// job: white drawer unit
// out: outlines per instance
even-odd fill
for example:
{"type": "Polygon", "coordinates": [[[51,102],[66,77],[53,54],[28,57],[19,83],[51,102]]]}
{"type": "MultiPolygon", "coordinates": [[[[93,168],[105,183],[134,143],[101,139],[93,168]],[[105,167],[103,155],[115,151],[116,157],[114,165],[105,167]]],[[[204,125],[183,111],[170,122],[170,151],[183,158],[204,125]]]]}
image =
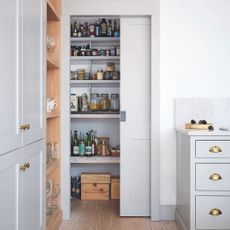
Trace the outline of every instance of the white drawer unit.
{"type": "Polygon", "coordinates": [[[196,229],[208,229],[206,230],[217,229],[230,229],[230,196],[226,197],[224,196],[196,196],[196,229]]]}
{"type": "Polygon", "coordinates": [[[177,198],[176,219],[179,230],[230,230],[230,147],[230,132],[225,132],[215,131],[211,132],[203,131],[179,130],[177,132],[177,198]]]}
{"type": "Polygon", "coordinates": [[[202,140],[200,141],[196,141],[196,157],[199,158],[226,158],[224,157],[230,158],[230,141],[215,141],[217,140],[209,141],[202,140]]]}
{"type": "Polygon", "coordinates": [[[230,191],[230,164],[196,164],[196,190],[208,190],[219,191],[230,191]]]}

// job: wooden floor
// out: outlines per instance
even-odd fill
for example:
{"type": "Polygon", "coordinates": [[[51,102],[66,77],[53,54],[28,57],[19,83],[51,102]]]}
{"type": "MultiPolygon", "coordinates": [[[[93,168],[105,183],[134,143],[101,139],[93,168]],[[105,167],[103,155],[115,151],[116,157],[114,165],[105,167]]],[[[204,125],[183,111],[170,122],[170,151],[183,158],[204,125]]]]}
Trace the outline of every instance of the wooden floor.
{"type": "Polygon", "coordinates": [[[160,222],[151,222],[149,218],[139,218],[123,217],[119,217],[119,202],[114,200],[108,201],[78,201],[73,202],[72,208],[71,221],[63,221],[60,230],[177,230],[175,222],[166,221],[160,222]]]}

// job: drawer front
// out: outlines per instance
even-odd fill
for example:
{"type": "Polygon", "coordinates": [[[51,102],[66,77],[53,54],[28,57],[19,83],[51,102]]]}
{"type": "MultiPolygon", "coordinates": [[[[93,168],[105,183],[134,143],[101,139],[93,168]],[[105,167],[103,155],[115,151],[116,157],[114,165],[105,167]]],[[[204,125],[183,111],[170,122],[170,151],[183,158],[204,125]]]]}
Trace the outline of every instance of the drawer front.
{"type": "Polygon", "coordinates": [[[225,191],[230,190],[230,164],[196,164],[196,190],[210,190],[217,191],[217,190],[221,191],[225,191]]]}
{"type": "Polygon", "coordinates": [[[110,183],[111,177],[109,173],[82,173],[81,176],[81,183],[107,183],[105,184],[110,183]]]}
{"type": "Polygon", "coordinates": [[[196,196],[196,229],[205,229],[209,230],[214,229],[222,229],[229,230],[230,228],[230,196],[220,197],[222,196],[196,196]]]}
{"type": "Polygon", "coordinates": [[[94,183],[92,184],[81,184],[81,192],[86,193],[109,193],[109,184],[100,184],[94,183]]]}
{"type": "Polygon", "coordinates": [[[196,141],[196,157],[199,158],[230,158],[230,141],[196,141]]]}

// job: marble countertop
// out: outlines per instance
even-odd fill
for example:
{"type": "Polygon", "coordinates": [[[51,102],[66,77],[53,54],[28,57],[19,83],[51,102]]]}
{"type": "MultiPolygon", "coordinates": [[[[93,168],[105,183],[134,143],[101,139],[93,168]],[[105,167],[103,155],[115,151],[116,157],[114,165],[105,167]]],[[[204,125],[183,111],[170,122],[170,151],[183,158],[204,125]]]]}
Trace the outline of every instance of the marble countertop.
{"type": "Polygon", "coordinates": [[[183,133],[190,136],[196,135],[197,136],[208,136],[206,135],[211,136],[230,136],[230,131],[224,131],[217,129],[213,131],[203,130],[188,129],[182,128],[176,128],[176,131],[182,133],[183,133]]]}

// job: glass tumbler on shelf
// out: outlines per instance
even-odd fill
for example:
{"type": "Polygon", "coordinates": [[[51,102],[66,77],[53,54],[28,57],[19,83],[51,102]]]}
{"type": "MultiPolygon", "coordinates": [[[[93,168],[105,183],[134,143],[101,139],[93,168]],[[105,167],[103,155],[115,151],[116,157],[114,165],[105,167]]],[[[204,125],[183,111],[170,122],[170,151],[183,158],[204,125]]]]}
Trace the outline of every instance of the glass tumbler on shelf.
{"type": "Polygon", "coordinates": [[[101,108],[101,100],[99,94],[96,93],[91,95],[90,106],[91,111],[99,111],[101,108]]]}
{"type": "Polygon", "coordinates": [[[110,104],[109,95],[107,94],[101,94],[101,110],[104,111],[108,111],[110,108],[110,104]]]}
{"type": "Polygon", "coordinates": [[[119,94],[111,94],[111,111],[119,111],[120,109],[120,103],[119,94]]]}

